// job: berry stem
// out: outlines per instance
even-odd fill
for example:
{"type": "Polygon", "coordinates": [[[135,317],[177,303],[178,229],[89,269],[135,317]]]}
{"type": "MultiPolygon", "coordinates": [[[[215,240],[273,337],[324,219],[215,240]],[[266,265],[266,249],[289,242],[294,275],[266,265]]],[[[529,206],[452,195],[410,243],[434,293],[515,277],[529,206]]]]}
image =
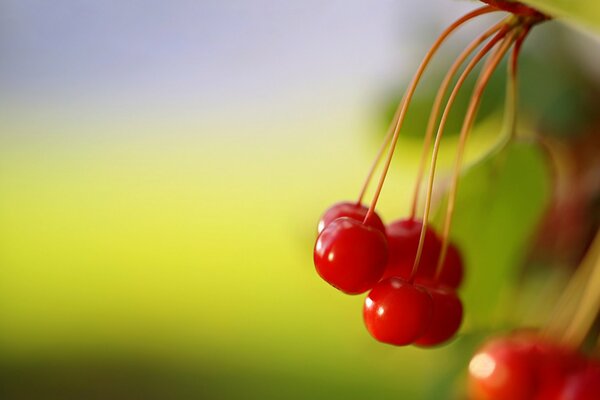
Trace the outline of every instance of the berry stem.
{"type": "Polygon", "coordinates": [[[460,89],[467,78],[477,64],[500,40],[504,38],[509,29],[509,25],[504,25],[500,30],[476,55],[468,64],[456,83],[448,99],[438,128],[432,153],[431,163],[429,173],[422,223],[422,227],[417,252],[410,279],[411,281],[416,274],[423,250],[426,231],[430,212],[434,178],[438,155],[442,137],[449,114],[456,97],[460,89]]]}
{"type": "Polygon", "coordinates": [[[357,200],[357,205],[363,204],[362,203],[370,182],[383,156],[385,150],[388,146],[394,132],[394,128],[397,122],[398,118],[403,102],[402,100],[399,105],[394,114],[391,125],[390,125],[382,143],[373,162],[372,163],[366,178],[363,184],[357,200]]]}
{"type": "MultiPolygon", "coordinates": [[[[448,196],[448,200],[445,218],[441,236],[442,245],[436,269],[435,279],[438,279],[442,271],[449,243],[449,237],[450,231],[457,193],[461,166],[467,139],[477,114],[484,90],[491,76],[515,39],[516,34],[516,30],[513,30],[509,37],[505,39],[501,46],[495,51],[482,71],[473,94],[462,126],[458,144],[455,164],[448,196]]],[[[430,184],[433,185],[433,178],[430,184]]]]}
{"type": "Polygon", "coordinates": [[[492,35],[501,29],[505,25],[505,21],[501,21],[493,26],[472,42],[459,56],[449,70],[438,90],[428,122],[422,151],[419,163],[416,181],[413,195],[412,206],[410,216],[410,220],[414,219],[416,215],[419,196],[427,158],[429,152],[434,131],[439,115],[442,103],[452,79],[460,67],[472,52],[480,45],[492,35]]]}
{"type": "Polygon", "coordinates": [[[519,28],[515,28],[509,35],[491,57],[489,65],[482,72],[479,78],[474,91],[466,114],[463,123],[460,135],[454,169],[452,176],[451,186],[449,190],[447,209],[441,236],[442,244],[436,272],[436,279],[440,275],[446,255],[449,243],[449,236],[457,193],[458,188],[458,184],[466,142],[476,117],[478,109],[482,99],[483,93],[493,73],[519,33],[519,28]]]}
{"type": "Polygon", "coordinates": [[[600,230],[595,238],[590,251],[594,254],[590,256],[592,263],[590,263],[591,269],[589,277],[584,283],[583,288],[579,287],[579,290],[582,290],[581,299],[576,309],[563,337],[563,341],[575,348],[580,346],[584,340],[596,317],[600,306],[600,268],[600,230]]]}
{"type": "Polygon", "coordinates": [[[551,18],[535,9],[525,5],[520,2],[512,0],[480,0],[483,2],[489,4],[502,10],[509,12],[514,15],[520,16],[529,18],[537,23],[545,20],[551,18]]]}
{"type": "MultiPolygon", "coordinates": [[[[418,83],[426,68],[433,56],[448,36],[459,27],[468,21],[481,15],[497,11],[499,10],[490,6],[484,6],[473,11],[465,15],[458,19],[442,32],[426,54],[417,71],[413,77],[405,94],[399,105],[399,110],[397,119],[392,123],[393,129],[388,132],[393,132],[390,139],[386,138],[382,147],[387,146],[386,141],[391,141],[387,157],[368,211],[365,217],[364,222],[366,223],[374,212],[378,200],[389,168],[398,139],[400,130],[402,126],[409,105],[418,83]]],[[[379,160],[376,159],[372,168],[368,175],[361,193],[365,191],[371,179],[376,166],[379,160]]],[[[360,198],[362,201],[362,193],[360,198]]]]}
{"type": "Polygon", "coordinates": [[[507,86],[507,91],[505,107],[505,123],[506,137],[508,141],[515,138],[517,131],[518,88],[518,60],[522,45],[531,28],[530,26],[525,26],[520,36],[516,40],[507,69],[508,73],[507,86]]]}
{"type": "Polygon", "coordinates": [[[570,318],[573,314],[581,297],[582,288],[590,276],[594,260],[600,253],[600,244],[597,243],[598,237],[587,252],[584,258],[564,289],[556,305],[551,317],[544,328],[543,333],[546,337],[553,338],[561,337],[569,323],[570,318]]]}
{"type": "Polygon", "coordinates": [[[504,52],[497,58],[493,57],[489,59],[490,65],[485,67],[480,78],[464,121],[459,141],[451,187],[448,196],[448,202],[442,235],[442,246],[436,269],[435,280],[442,273],[450,239],[450,231],[458,187],[458,182],[462,160],[467,138],[475,120],[483,92],[492,74],[508,50],[511,44],[515,43],[508,68],[509,79],[507,96],[506,127],[509,141],[516,136],[518,88],[517,69],[521,47],[532,26],[528,25],[523,27],[515,29],[510,38],[506,40],[507,45],[505,49],[499,48],[498,53],[504,52]]]}

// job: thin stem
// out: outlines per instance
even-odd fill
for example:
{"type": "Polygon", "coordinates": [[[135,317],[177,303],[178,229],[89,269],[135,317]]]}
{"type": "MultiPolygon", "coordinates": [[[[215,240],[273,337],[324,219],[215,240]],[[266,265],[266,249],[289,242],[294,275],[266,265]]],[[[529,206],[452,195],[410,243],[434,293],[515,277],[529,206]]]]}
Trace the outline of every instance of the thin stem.
{"type": "Polygon", "coordinates": [[[447,209],[441,237],[442,241],[442,246],[436,270],[436,279],[440,275],[448,248],[450,231],[458,187],[461,166],[467,139],[476,117],[483,93],[491,76],[510,47],[519,33],[519,28],[515,28],[502,43],[490,60],[490,64],[487,69],[483,70],[472,96],[467,112],[464,119],[460,135],[455,164],[452,179],[451,186],[449,191],[447,209]]]}
{"type": "Polygon", "coordinates": [[[585,286],[585,282],[589,280],[596,257],[600,256],[600,231],[598,231],[596,238],[577,269],[574,274],[570,277],[569,282],[563,290],[550,319],[547,323],[543,331],[544,335],[551,338],[561,336],[564,332],[567,325],[576,308],[581,296],[581,288],[585,286]]]}
{"type": "Polygon", "coordinates": [[[433,149],[429,174],[421,231],[419,243],[410,279],[412,280],[416,274],[423,250],[426,230],[430,212],[434,178],[438,155],[442,137],[450,111],[460,89],[467,78],[479,61],[507,34],[508,26],[503,26],[499,32],[481,49],[465,68],[455,85],[448,99],[437,131],[433,149]]]}
{"type": "Polygon", "coordinates": [[[575,348],[581,345],[593,323],[598,312],[600,305],[600,255],[598,249],[600,246],[600,232],[596,237],[592,245],[592,249],[596,253],[594,263],[589,277],[583,289],[581,300],[578,306],[574,311],[573,317],[563,337],[563,341],[575,348]]]}
{"type": "Polygon", "coordinates": [[[439,115],[442,103],[452,79],[460,67],[473,51],[493,34],[500,30],[506,22],[503,20],[490,28],[471,43],[459,56],[449,70],[438,90],[429,118],[426,130],[423,147],[419,163],[416,181],[413,196],[412,206],[410,216],[411,221],[416,215],[417,206],[427,158],[429,152],[434,131],[439,115]]]}
{"type": "Polygon", "coordinates": [[[508,77],[507,82],[507,91],[505,109],[505,122],[506,136],[509,141],[516,136],[517,128],[518,91],[518,61],[521,48],[524,41],[530,30],[530,26],[526,26],[523,30],[521,34],[517,39],[511,55],[507,70],[508,77]]]}
{"type": "MultiPolygon", "coordinates": [[[[466,22],[478,16],[489,13],[499,11],[498,9],[490,6],[485,6],[468,13],[458,19],[447,28],[441,34],[426,54],[412,80],[399,106],[398,118],[393,124],[394,127],[389,150],[382,172],[369,209],[365,217],[364,222],[366,223],[373,214],[387,175],[398,139],[400,130],[402,126],[409,105],[418,83],[426,68],[433,56],[448,36],[466,22]]],[[[366,187],[371,179],[372,173],[368,175],[364,186],[366,187]]],[[[372,168],[373,172],[376,169],[372,168]]],[[[384,146],[386,141],[384,139],[384,146]]],[[[374,163],[377,164],[378,160],[374,163]]]]}
{"type": "Polygon", "coordinates": [[[389,127],[382,143],[373,162],[372,163],[366,178],[363,184],[357,200],[358,205],[362,204],[366,192],[378,165],[381,160],[386,149],[392,137],[404,99],[402,99],[397,108],[394,114],[391,125],[389,127]]]}

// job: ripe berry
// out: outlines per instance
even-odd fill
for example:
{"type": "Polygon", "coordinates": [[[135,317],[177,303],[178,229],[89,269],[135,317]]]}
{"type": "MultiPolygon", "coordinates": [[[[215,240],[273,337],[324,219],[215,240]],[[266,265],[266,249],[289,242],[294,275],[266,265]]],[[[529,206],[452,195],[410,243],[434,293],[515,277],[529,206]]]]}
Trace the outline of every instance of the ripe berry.
{"type": "Polygon", "coordinates": [[[384,235],[378,230],[348,217],[342,217],[331,222],[320,234],[317,239],[314,251],[314,264],[319,275],[326,281],[338,289],[348,294],[359,294],[372,288],[380,279],[384,271],[387,259],[387,243],[384,235]]]}
{"type": "MultiPolygon", "coordinates": [[[[340,202],[327,209],[320,219],[318,225],[318,233],[321,233],[325,227],[335,220],[342,217],[348,217],[363,223],[368,211],[368,208],[361,204],[353,202],[340,202]]],[[[385,234],[385,226],[380,217],[375,213],[373,213],[367,222],[367,225],[375,228],[385,234]]]]}
{"type": "Polygon", "coordinates": [[[570,378],[592,365],[578,352],[551,342],[539,336],[534,332],[527,331],[514,334],[508,338],[495,339],[487,343],[483,348],[472,360],[469,367],[470,375],[470,388],[473,399],[486,399],[490,400],[507,398],[545,400],[585,399],[587,397],[571,396],[571,391],[575,392],[575,383],[570,389],[566,389],[570,378]]]}
{"type": "Polygon", "coordinates": [[[565,348],[552,343],[542,341],[538,339],[535,348],[539,358],[538,367],[537,378],[539,385],[536,399],[542,400],[561,399],[564,397],[559,396],[566,379],[574,373],[583,369],[586,367],[586,361],[583,355],[571,349],[565,348]]]}
{"type": "Polygon", "coordinates": [[[595,400],[600,399],[600,365],[591,363],[586,367],[566,378],[556,396],[547,400],[595,400]]]}
{"type": "Polygon", "coordinates": [[[530,342],[511,338],[498,338],[487,343],[472,359],[469,365],[469,389],[472,399],[499,400],[533,400],[537,389],[537,357],[533,347],[530,342]]]}
{"type": "Polygon", "coordinates": [[[462,282],[464,271],[462,258],[458,249],[455,245],[449,244],[443,266],[439,278],[440,283],[452,288],[458,288],[462,282]]]}
{"type": "Polygon", "coordinates": [[[463,306],[455,291],[451,288],[440,286],[430,286],[424,286],[424,289],[428,291],[432,298],[433,302],[433,311],[430,325],[424,334],[415,341],[415,344],[422,347],[429,347],[441,344],[445,342],[454,336],[460,327],[462,321],[463,311],[463,306]]]}
{"type": "Polygon", "coordinates": [[[371,291],[365,300],[363,311],[363,315],[366,326],[371,335],[379,341],[395,345],[407,345],[412,343],[421,336],[428,329],[432,314],[433,302],[429,293],[422,288],[411,284],[399,278],[393,277],[379,282],[371,291]]]}
{"type": "MultiPolygon", "coordinates": [[[[421,221],[413,219],[402,219],[389,224],[386,229],[387,238],[389,246],[389,256],[387,268],[384,274],[384,278],[396,276],[409,280],[413,268],[418,247],[422,224],[421,221]]],[[[424,245],[417,276],[432,279],[434,276],[441,245],[437,236],[431,228],[427,226],[425,237],[424,245]]]]}

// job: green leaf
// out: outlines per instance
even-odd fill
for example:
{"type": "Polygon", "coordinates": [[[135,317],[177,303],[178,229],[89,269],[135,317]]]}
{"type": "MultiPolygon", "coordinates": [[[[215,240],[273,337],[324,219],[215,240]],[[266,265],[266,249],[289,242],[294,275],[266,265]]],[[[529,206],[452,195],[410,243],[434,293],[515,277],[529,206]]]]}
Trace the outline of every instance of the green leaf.
{"type": "Polygon", "coordinates": [[[600,34],[600,2],[596,0],[522,0],[521,2],[530,6],[567,23],[600,34]]]}
{"type": "MultiPolygon", "coordinates": [[[[551,187],[549,167],[546,158],[537,145],[531,142],[517,142],[510,144],[494,155],[486,158],[466,171],[460,180],[452,229],[452,240],[460,245],[466,265],[466,280],[462,293],[465,304],[468,321],[478,329],[491,327],[495,324],[494,316],[499,313],[503,316],[509,304],[502,304],[502,290],[515,278],[514,274],[520,267],[528,241],[548,203],[551,187]]],[[[436,220],[438,227],[445,211],[445,204],[441,205],[436,220]]]]}

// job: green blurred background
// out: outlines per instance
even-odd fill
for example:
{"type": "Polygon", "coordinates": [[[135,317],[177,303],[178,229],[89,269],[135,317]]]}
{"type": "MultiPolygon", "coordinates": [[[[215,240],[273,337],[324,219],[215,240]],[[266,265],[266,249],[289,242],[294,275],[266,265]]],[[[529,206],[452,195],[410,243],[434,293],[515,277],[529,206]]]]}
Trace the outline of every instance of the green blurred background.
{"type": "MultiPolygon", "coordinates": [[[[390,112],[429,44],[445,25],[474,6],[471,2],[311,1],[284,3],[266,0],[248,2],[188,1],[7,1],[0,3],[0,395],[4,399],[385,398],[452,398],[462,396],[464,370],[473,349],[488,332],[529,322],[531,309],[505,315],[514,305],[517,272],[530,254],[531,236],[552,199],[551,171],[539,148],[524,143],[512,149],[492,191],[488,174],[495,173],[495,162],[487,159],[464,180],[453,237],[464,249],[468,271],[464,292],[467,316],[460,339],[441,349],[396,348],[375,342],[364,329],[361,316],[362,296],[346,297],[319,280],[312,265],[312,249],[319,213],[336,201],[354,198],[389,121],[390,112]]],[[[592,125],[599,72],[589,52],[599,46],[583,36],[549,25],[539,27],[525,46],[522,79],[526,134],[552,126],[551,137],[565,147],[592,125]]],[[[435,65],[417,98],[379,209],[387,221],[406,215],[420,147],[422,125],[439,78],[458,49],[495,19],[485,17],[458,34],[435,65]]],[[[469,148],[469,163],[474,164],[500,139],[504,72],[497,73],[469,148]]],[[[454,117],[442,157],[443,167],[451,161],[465,95],[454,117]]],[[[527,280],[546,288],[546,279],[527,280]]]]}

